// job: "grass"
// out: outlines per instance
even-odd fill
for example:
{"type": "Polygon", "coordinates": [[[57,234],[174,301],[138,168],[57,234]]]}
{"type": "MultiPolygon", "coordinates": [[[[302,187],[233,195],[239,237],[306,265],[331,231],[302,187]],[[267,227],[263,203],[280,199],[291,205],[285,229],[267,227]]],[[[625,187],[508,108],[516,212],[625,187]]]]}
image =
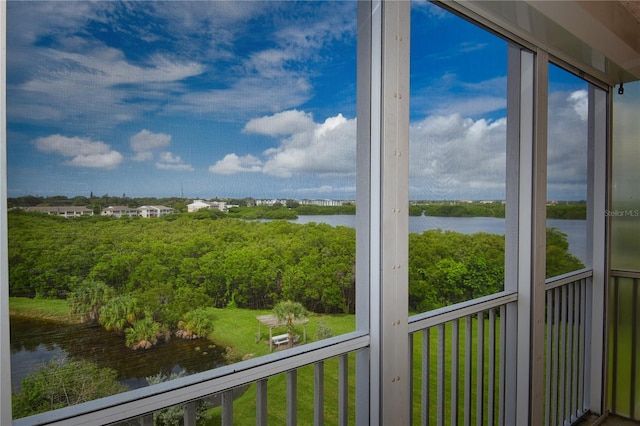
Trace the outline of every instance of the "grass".
{"type": "Polygon", "coordinates": [[[44,320],[54,321],[68,323],[77,323],[78,319],[70,315],[70,310],[66,300],[42,299],[36,299],[16,297],[9,297],[9,310],[10,316],[26,317],[44,320]]]}

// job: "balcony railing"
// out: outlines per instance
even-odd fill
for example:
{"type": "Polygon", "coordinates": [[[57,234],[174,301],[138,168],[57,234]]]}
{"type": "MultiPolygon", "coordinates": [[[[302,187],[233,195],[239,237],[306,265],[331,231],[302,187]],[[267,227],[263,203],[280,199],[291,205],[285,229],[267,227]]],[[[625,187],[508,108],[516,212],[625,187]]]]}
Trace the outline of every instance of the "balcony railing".
{"type": "MultiPolygon", "coordinates": [[[[517,319],[509,316],[508,306],[516,303],[517,294],[504,292],[437,310],[410,318],[410,355],[419,359],[409,362],[413,369],[411,416],[414,424],[434,425],[456,424],[505,425],[505,413],[507,381],[517,379],[506,372],[508,346],[516,342],[507,342],[503,324],[517,319]],[[413,412],[414,400],[420,398],[421,412],[413,412]]],[[[580,271],[546,280],[546,360],[545,425],[562,425],[575,423],[587,411],[589,358],[587,337],[590,332],[590,297],[591,271],[580,271]]]]}
{"type": "Polygon", "coordinates": [[[503,292],[497,294],[454,305],[412,317],[409,323],[411,356],[418,358],[416,363],[413,358],[409,365],[413,367],[412,399],[411,408],[415,406],[414,399],[420,398],[421,413],[410,413],[415,424],[457,424],[461,421],[465,424],[504,424],[505,359],[506,349],[505,333],[501,332],[500,322],[508,321],[506,306],[518,300],[516,292],[503,292]]]}
{"type": "MultiPolygon", "coordinates": [[[[269,411],[267,384],[269,378],[282,374],[286,375],[286,402],[278,401],[281,406],[286,404],[282,418],[289,424],[296,424],[298,420],[297,393],[299,376],[313,382],[313,424],[329,423],[343,425],[350,424],[349,409],[355,398],[349,394],[349,355],[369,347],[369,335],[356,332],[301,346],[288,350],[149,387],[15,421],[14,425],[76,425],[118,423],[130,425],[153,425],[153,413],[174,406],[182,407],[185,425],[196,425],[196,403],[215,396],[220,400],[222,425],[234,424],[234,388],[255,384],[255,416],[257,425],[266,425],[269,411]],[[331,406],[337,406],[332,419],[325,419],[325,366],[330,359],[337,359],[337,398],[333,387],[331,406]]],[[[509,400],[508,389],[514,389],[515,375],[509,373],[510,356],[517,356],[516,342],[508,340],[504,325],[517,319],[517,293],[506,291],[411,317],[409,321],[410,417],[413,424],[452,424],[503,425],[509,400]]],[[[587,412],[589,377],[590,294],[592,271],[586,270],[554,278],[546,282],[546,360],[545,425],[571,425],[587,412]]]]}
{"type": "Polygon", "coordinates": [[[573,424],[588,411],[588,395],[590,359],[587,345],[591,330],[591,271],[584,271],[579,273],[556,277],[547,281],[546,292],[546,360],[545,425],[560,425],[573,424]]]}
{"type": "Polygon", "coordinates": [[[90,402],[13,421],[15,426],[38,425],[95,425],[119,423],[146,425],[153,425],[153,413],[174,406],[184,406],[184,425],[191,426],[196,425],[195,402],[218,395],[222,399],[222,425],[233,425],[233,389],[256,383],[256,424],[267,425],[267,379],[280,374],[287,374],[286,424],[296,424],[297,416],[296,396],[297,388],[297,370],[308,365],[315,365],[315,414],[318,424],[322,424],[324,394],[322,377],[324,370],[323,361],[338,357],[339,380],[338,405],[340,424],[346,424],[346,415],[348,407],[348,366],[347,355],[369,347],[369,335],[355,332],[304,345],[280,352],[170,381],[146,388],[139,389],[90,402]]]}

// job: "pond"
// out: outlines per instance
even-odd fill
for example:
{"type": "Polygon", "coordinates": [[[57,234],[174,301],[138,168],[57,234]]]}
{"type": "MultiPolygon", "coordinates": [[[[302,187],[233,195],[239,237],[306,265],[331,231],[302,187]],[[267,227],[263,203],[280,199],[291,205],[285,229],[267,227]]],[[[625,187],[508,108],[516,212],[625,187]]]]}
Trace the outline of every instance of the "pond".
{"type": "Polygon", "coordinates": [[[19,391],[21,380],[36,368],[37,364],[47,362],[56,357],[66,357],[74,359],[84,359],[94,362],[100,367],[110,367],[117,372],[119,381],[132,389],[148,386],[145,378],[160,373],[167,375],[185,370],[187,374],[193,374],[225,365],[224,348],[216,346],[211,341],[202,339],[188,340],[173,338],[166,342],[162,341],[149,350],[132,350],[125,346],[124,337],[112,332],[108,332],[96,325],[84,324],[71,325],[48,321],[30,319],[19,317],[11,317],[10,323],[11,337],[11,362],[12,386],[14,391],[19,391]]]}

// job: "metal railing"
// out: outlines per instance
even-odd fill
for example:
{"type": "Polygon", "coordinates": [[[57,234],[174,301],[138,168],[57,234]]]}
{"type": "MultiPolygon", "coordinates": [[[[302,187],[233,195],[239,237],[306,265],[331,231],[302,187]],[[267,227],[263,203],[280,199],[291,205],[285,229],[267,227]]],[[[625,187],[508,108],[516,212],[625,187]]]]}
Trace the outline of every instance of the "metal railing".
{"type": "Polygon", "coordinates": [[[608,407],[612,413],[635,420],[640,420],[640,376],[640,315],[638,311],[640,306],[640,272],[615,270],[611,272],[610,288],[609,355],[609,374],[608,407]]]}
{"type": "Polygon", "coordinates": [[[506,305],[517,302],[516,292],[502,292],[411,317],[409,322],[410,364],[412,370],[410,417],[414,424],[466,424],[504,424],[505,382],[506,378],[505,369],[506,340],[499,323],[508,321],[506,305]],[[422,408],[419,413],[414,410],[415,405],[422,408]],[[418,397],[421,403],[415,404],[418,397]]]}
{"type": "MultiPolygon", "coordinates": [[[[234,389],[249,385],[255,388],[255,419],[257,425],[266,425],[273,401],[268,404],[268,379],[280,375],[286,376],[286,401],[276,401],[283,409],[283,423],[297,424],[300,409],[297,405],[298,379],[301,371],[305,381],[313,381],[313,424],[325,424],[325,366],[328,360],[337,359],[337,395],[332,392],[332,421],[343,426],[350,422],[349,410],[354,395],[349,395],[349,355],[369,348],[370,338],[365,332],[355,332],[148,387],[14,421],[14,425],[76,425],[97,424],[150,425],[154,423],[154,414],[171,407],[180,407],[185,425],[195,425],[199,403],[215,397],[219,399],[221,424],[230,426],[234,421],[234,389]]],[[[413,424],[453,424],[504,425],[508,397],[506,389],[511,388],[515,379],[507,370],[507,355],[515,345],[515,341],[507,341],[504,324],[517,320],[517,291],[505,291],[491,295],[421,314],[409,318],[410,418],[413,424]]],[[[589,342],[592,270],[575,272],[546,281],[546,335],[545,339],[546,361],[545,423],[549,425],[572,424],[586,412],[588,405],[589,342]]],[[[638,280],[639,275],[633,278],[635,288],[638,280]]],[[[637,350],[638,338],[632,345],[637,350]]]]}
{"type": "MultiPolygon", "coordinates": [[[[517,303],[517,293],[503,292],[433,311],[410,318],[409,331],[411,378],[411,417],[413,424],[434,425],[456,424],[505,425],[505,394],[508,380],[516,380],[507,374],[506,363],[507,345],[513,346],[516,342],[507,342],[503,324],[518,319],[509,317],[508,305],[517,303]]],[[[545,425],[566,425],[574,423],[588,411],[589,340],[591,321],[590,315],[592,270],[581,270],[546,280],[545,356],[546,360],[545,425]]]]}
{"type": "Polygon", "coordinates": [[[317,424],[323,424],[324,402],[324,362],[337,357],[338,363],[338,424],[346,425],[348,417],[348,359],[349,355],[369,347],[369,336],[363,333],[354,332],[257,358],[128,392],[14,421],[14,426],[37,425],[94,425],[105,424],[152,425],[154,421],[154,413],[175,406],[182,407],[185,426],[194,426],[196,422],[196,408],[198,403],[216,396],[221,400],[221,424],[233,425],[233,389],[256,383],[256,425],[267,425],[267,379],[282,374],[286,374],[286,424],[296,424],[298,409],[297,404],[297,374],[300,369],[310,365],[314,365],[314,414],[317,424]]]}
{"type": "Polygon", "coordinates": [[[545,425],[562,425],[573,424],[588,411],[588,373],[590,365],[588,344],[591,324],[591,288],[592,270],[587,270],[556,277],[546,281],[546,337],[545,346],[546,352],[545,375],[546,382],[545,397],[545,425]]]}

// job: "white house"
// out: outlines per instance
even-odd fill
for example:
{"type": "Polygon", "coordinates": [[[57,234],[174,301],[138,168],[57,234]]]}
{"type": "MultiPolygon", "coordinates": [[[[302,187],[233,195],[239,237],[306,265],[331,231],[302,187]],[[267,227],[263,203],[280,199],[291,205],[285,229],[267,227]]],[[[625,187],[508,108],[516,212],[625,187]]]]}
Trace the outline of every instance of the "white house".
{"type": "Polygon", "coordinates": [[[43,207],[30,207],[26,208],[26,211],[33,212],[38,212],[45,213],[50,215],[54,215],[61,216],[67,218],[77,217],[87,215],[93,215],[94,211],[85,207],[77,206],[45,206],[43,207]]]}
{"type": "Polygon", "coordinates": [[[138,216],[149,218],[154,218],[161,217],[168,214],[172,214],[174,211],[174,209],[169,207],[163,206],[142,206],[137,209],[138,216]]]}
{"type": "Polygon", "coordinates": [[[187,205],[188,212],[196,212],[202,209],[218,210],[223,212],[227,212],[227,207],[226,202],[222,201],[214,201],[194,200],[193,202],[187,205]]]}
{"type": "Polygon", "coordinates": [[[131,208],[127,206],[110,206],[101,210],[101,216],[110,216],[118,218],[125,216],[132,217],[138,216],[138,210],[135,208],[131,208]]]}

